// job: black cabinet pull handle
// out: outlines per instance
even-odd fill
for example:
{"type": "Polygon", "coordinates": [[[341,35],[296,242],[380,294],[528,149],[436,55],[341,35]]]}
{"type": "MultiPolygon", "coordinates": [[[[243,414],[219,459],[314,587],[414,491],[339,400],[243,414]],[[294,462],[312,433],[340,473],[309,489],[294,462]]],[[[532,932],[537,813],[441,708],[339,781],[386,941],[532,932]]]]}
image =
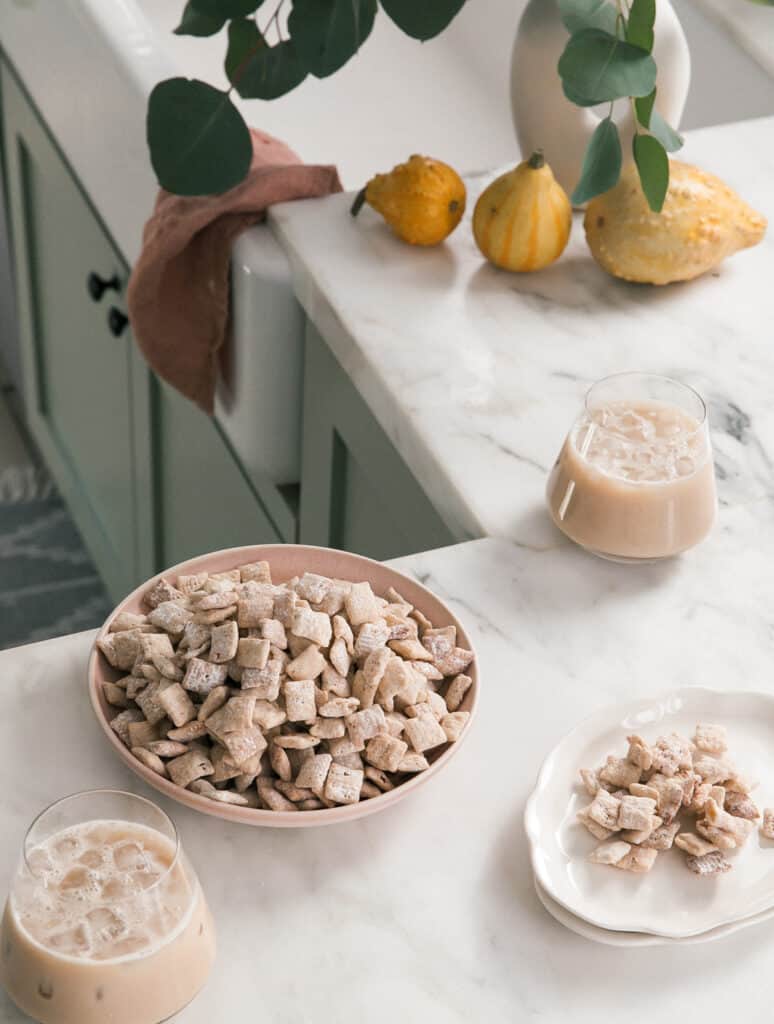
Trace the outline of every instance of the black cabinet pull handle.
{"type": "Polygon", "coordinates": [[[129,322],[128,317],[120,310],[114,306],[110,308],[107,319],[108,326],[112,334],[116,337],[120,337],[129,322]]]}
{"type": "Polygon", "coordinates": [[[92,300],[96,302],[100,301],[105,291],[111,290],[120,291],[120,282],[118,277],[115,273],[111,278],[106,279],[102,277],[97,273],[93,271],[88,275],[87,282],[87,289],[92,300]]]}

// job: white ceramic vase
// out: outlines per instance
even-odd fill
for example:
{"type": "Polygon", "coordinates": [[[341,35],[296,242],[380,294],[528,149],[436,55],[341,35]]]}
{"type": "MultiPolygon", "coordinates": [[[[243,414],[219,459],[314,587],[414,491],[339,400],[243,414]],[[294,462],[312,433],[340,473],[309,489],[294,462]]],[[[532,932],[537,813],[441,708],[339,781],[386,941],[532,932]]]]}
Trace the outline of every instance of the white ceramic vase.
{"type": "MultiPolygon", "coordinates": [[[[556,0],[529,0],[519,24],[512,53],[511,76],[512,117],[522,157],[527,158],[535,149],[542,149],[558,181],[570,194],[579,180],[583,157],[589,138],[600,120],[592,108],[579,108],[565,98],[557,69],[557,63],[569,37],[560,17],[556,0]]],[[[658,0],[653,53],[658,69],[658,88],[655,107],[676,130],[679,126],[690,84],[690,55],[683,29],[669,0],[658,0]]],[[[625,158],[630,154],[634,125],[630,104],[618,101],[615,113],[625,158]]]]}

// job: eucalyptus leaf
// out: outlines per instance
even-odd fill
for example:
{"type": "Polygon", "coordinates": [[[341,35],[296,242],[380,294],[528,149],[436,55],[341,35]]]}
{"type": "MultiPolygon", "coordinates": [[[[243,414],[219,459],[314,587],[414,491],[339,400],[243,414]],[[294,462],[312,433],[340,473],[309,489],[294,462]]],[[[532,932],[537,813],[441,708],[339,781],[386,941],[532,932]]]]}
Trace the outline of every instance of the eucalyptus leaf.
{"type": "Polygon", "coordinates": [[[615,7],[606,0],[558,0],[558,6],[562,22],[571,35],[587,28],[596,28],[615,36],[617,25],[617,13],[615,7]]]}
{"type": "Polygon", "coordinates": [[[633,141],[633,155],[639,174],[641,185],[649,206],[655,212],[661,212],[669,183],[669,162],[666,151],[658,140],[652,136],[641,134],[635,134],[633,141]]]}
{"type": "Polygon", "coordinates": [[[598,105],[601,101],[595,98],[587,98],[574,92],[572,88],[566,81],[562,80],[562,89],[567,99],[575,105],[581,107],[592,107],[598,105]]]}
{"type": "Polygon", "coordinates": [[[261,47],[244,62],[234,77],[234,85],[241,98],[271,100],[284,95],[299,85],[307,77],[307,70],[299,58],[293,40],[286,40],[275,45],[261,47]]]}
{"type": "Polygon", "coordinates": [[[247,67],[246,62],[268,46],[254,21],[248,18],[231,20],[228,29],[228,46],[225,61],[225,70],[230,83],[239,82],[239,73],[247,67]]]}
{"type": "Polygon", "coordinates": [[[674,152],[678,150],[682,147],[684,141],[681,135],[673,129],[659,113],[654,110],[651,115],[649,128],[651,133],[661,144],[667,152],[674,152]]]}
{"type": "Polygon", "coordinates": [[[355,54],[371,32],[377,8],[377,0],[295,0],[288,21],[288,29],[300,60],[305,68],[318,78],[327,77],[339,69],[355,54]]]}
{"type": "Polygon", "coordinates": [[[464,5],[465,0],[380,0],[381,6],[394,23],[404,32],[411,37],[423,41],[433,38],[446,28],[464,5]]]}
{"type": "Polygon", "coordinates": [[[640,48],[597,29],[586,29],[571,36],[559,60],[558,69],[564,85],[575,95],[585,97],[588,106],[592,102],[602,102],[630,96],[635,97],[648,95],[654,88],[656,79],[656,66],[652,56],[640,48]]]}
{"type": "Polygon", "coordinates": [[[614,121],[609,117],[600,121],[589,142],[584,157],[581,178],[572,195],[571,200],[574,205],[582,205],[595,196],[607,191],[616,184],[620,175],[622,160],[622,151],[617,127],[614,121]]]}
{"type": "Polygon", "coordinates": [[[202,13],[194,7],[193,0],[188,0],[179,25],[174,29],[174,33],[180,35],[188,35],[200,37],[209,37],[220,31],[225,23],[226,18],[220,15],[211,15],[202,13]]]}
{"type": "Polygon", "coordinates": [[[156,85],[150,95],[146,123],[147,138],[153,167],[161,187],[179,195],[205,195],[225,192],[243,180],[250,166],[252,155],[252,141],[246,124],[227,94],[204,82],[182,78],[172,78],[156,85]]]}
{"type": "Polygon", "coordinates": [[[626,40],[630,43],[641,48],[649,53],[652,51],[654,39],[654,26],[656,14],[656,0],[633,0],[626,26],[626,40]]]}
{"type": "Polygon", "coordinates": [[[261,6],[263,0],[189,0],[190,4],[196,11],[212,17],[219,16],[224,20],[246,16],[252,13],[261,6]]]}
{"type": "Polygon", "coordinates": [[[642,127],[649,128],[653,108],[657,90],[654,88],[652,92],[646,96],[637,98],[634,102],[637,120],[642,127]]]}

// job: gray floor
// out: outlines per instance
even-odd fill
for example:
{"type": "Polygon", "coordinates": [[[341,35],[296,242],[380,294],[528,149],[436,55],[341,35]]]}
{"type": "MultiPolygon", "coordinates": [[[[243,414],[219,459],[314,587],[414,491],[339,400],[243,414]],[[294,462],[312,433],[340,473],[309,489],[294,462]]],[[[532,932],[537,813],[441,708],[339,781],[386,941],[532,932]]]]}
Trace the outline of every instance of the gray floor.
{"type": "Polygon", "coordinates": [[[97,626],[104,620],[111,606],[94,566],[68,513],[45,470],[38,465],[11,413],[5,396],[0,392],[0,649],[40,640],[97,626]]]}

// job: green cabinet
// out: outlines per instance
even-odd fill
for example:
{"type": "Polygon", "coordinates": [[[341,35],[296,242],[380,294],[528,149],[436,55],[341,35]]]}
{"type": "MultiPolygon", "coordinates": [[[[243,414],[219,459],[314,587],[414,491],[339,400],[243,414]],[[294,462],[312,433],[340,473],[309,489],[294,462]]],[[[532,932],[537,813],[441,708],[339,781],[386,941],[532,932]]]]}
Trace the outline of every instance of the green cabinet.
{"type": "Polygon", "coordinates": [[[127,324],[109,325],[110,309],[125,315],[123,292],[129,271],[12,70],[0,61],[4,161],[21,339],[25,413],[30,430],[111,595],[116,599],[165,566],[215,548],[252,543],[275,543],[295,534],[295,522],[283,497],[275,491],[267,496],[271,517],[254,483],[249,480],[217,424],[181,396],[154,378],[139,355],[127,324]],[[118,283],[94,301],[86,286],[92,272],[118,283]]]}
{"type": "Polygon", "coordinates": [[[339,548],[382,560],[449,545],[459,540],[446,526],[314,326],[308,322],[306,336],[301,497],[299,533],[301,542],[339,548]]]}

